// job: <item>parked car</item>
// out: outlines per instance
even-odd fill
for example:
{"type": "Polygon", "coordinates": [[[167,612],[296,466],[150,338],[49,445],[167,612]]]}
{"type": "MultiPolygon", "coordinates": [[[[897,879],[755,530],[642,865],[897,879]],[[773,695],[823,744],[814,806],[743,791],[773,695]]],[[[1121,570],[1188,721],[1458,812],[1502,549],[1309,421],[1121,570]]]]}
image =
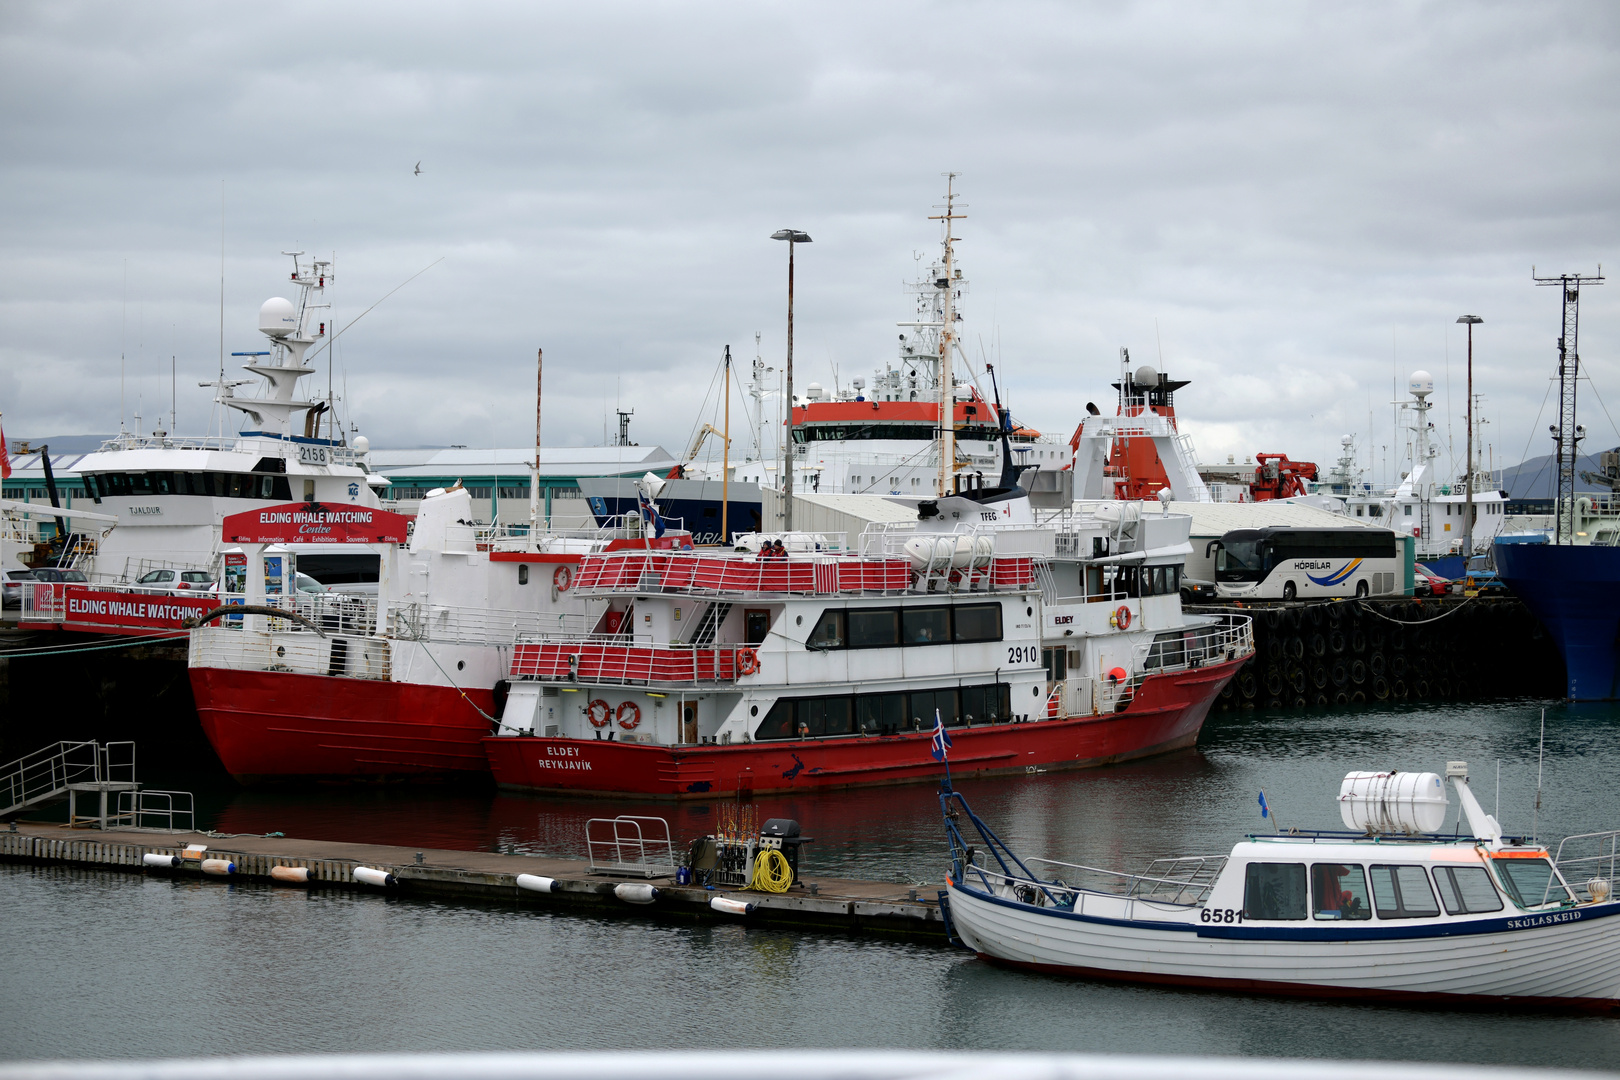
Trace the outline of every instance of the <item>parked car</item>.
{"type": "Polygon", "coordinates": [[[213,583],[213,577],[206,571],[194,570],[160,569],[148,572],[137,580],[136,585],[146,586],[154,591],[191,590],[207,591],[213,583]]]}
{"type": "Polygon", "coordinates": [[[1215,583],[1194,578],[1185,577],[1181,579],[1180,595],[1183,603],[1212,603],[1217,601],[1218,597],[1215,583]]]}
{"type": "Polygon", "coordinates": [[[1499,580],[1492,555],[1485,554],[1471,557],[1467,563],[1467,582],[1483,593],[1507,593],[1507,586],[1499,580]]]}
{"type": "Polygon", "coordinates": [[[1454,583],[1423,564],[1419,563],[1414,565],[1414,596],[1442,596],[1454,591],[1454,583]]]}
{"type": "Polygon", "coordinates": [[[88,578],[82,571],[47,567],[32,570],[33,580],[51,582],[88,583],[88,578]]]}
{"type": "Polygon", "coordinates": [[[0,579],[0,607],[9,608],[20,608],[21,604],[22,582],[35,580],[33,570],[8,570],[0,579]]]}

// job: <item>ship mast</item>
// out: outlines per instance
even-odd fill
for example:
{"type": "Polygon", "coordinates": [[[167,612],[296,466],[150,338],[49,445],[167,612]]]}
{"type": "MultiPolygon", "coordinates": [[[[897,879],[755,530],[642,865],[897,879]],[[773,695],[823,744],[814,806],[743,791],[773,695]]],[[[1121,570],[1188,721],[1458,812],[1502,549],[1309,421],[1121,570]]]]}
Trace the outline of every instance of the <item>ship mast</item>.
{"type": "Polygon", "coordinates": [[[954,173],[947,173],[947,200],[944,215],[931,215],[929,219],[944,222],[944,276],[941,282],[943,289],[943,323],[938,343],[939,354],[938,383],[940,405],[938,495],[944,497],[952,493],[955,467],[954,412],[954,391],[951,352],[955,342],[954,276],[953,221],[967,217],[954,212],[954,173]]]}

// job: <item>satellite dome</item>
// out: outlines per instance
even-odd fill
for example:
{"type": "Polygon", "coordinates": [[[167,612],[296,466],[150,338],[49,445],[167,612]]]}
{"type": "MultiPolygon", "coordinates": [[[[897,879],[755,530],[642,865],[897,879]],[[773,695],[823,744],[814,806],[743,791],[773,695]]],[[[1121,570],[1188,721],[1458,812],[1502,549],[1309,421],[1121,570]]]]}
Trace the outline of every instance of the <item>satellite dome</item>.
{"type": "Polygon", "coordinates": [[[807,386],[805,396],[811,400],[819,400],[822,398],[824,389],[820,383],[812,382],[807,386]]]}
{"type": "Polygon", "coordinates": [[[1409,392],[1415,396],[1422,398],[1434,392],[1435,386],[1433,378],[1427,371],[1419,370],[1412,373],[1409,380],[1409,392]]]}
{"type": "Polygon", "coordinates": [[[1353,435],[1347,434],[1341,437],[1341,446],[1348,447],[1354,443],[1354,439],[1353,435]]]}
{"type": "Polygon", "coordinates": [[[357,436],[353,441],[352,445],[355,452],[364,455],[369,451],[369,440],[364,436],[357,436]]]}
{"type": "Polygon", "coordinates": [[[259,317],[260,331],[273,338],[283,338],[298,330],[296,309],[292,302],[282,297],[272,297],[261,306],[259,317]]]}
{"type": "Polygon", "coordinates": [[[1133,380],[1137,386],[1148,387],[1154,387],[1160,384],[1160,376],[1156,369],[1151,366],[1145,365],[1136,370],[1133,380]]]}

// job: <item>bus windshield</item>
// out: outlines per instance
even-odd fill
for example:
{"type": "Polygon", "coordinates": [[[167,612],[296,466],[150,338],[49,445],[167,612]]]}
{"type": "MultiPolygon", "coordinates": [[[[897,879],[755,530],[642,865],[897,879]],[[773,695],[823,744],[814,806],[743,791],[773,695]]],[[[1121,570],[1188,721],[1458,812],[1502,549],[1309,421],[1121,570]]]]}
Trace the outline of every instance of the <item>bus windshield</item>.
{"type": "Polygon", "coordinates": [[[1262,562],[1261,540],[1224,540],[1216,561],[1216,582],[1261,581],[1262,562]]]}

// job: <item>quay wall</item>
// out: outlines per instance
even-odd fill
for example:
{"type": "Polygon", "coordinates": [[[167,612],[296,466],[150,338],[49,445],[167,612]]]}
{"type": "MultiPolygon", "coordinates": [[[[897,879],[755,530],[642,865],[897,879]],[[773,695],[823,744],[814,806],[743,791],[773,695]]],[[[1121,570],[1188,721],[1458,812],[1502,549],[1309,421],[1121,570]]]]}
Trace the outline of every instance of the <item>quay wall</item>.
{"type": "Polygon", "coordinates": [[[1523,603],[1513,596],[1469,598],[1450,596],[1430,599],[1307,601],[1244,605],[1188,605],[1188,612],[1248,614],[1254,619],[1256,654],[1221,693],[1216,709],[1328,707],[1366,702],[1473,701],[1522,696],[1561,698],[1565,686],[1563,662],[1554,643],[1523,603]]]}
{"type": "Polygon", "coordinates": [[[947,939],[937,897],[939,886],[912,888],[882,882],[818,879],[813,890],[800,884],[782,894],[673,885],[668,878],[651,880],[659,894],[650,905],[625,903],[614,894],[616,884],[650,882],[646,877],[592,875],[584,862],[537,857],[476,852],[437,851],[417,853],[398,848],[274,837],[234,837],[224,842],[198,834],[172,834],[123,829],[89,835],[57,825],[21,823],[18,832],[0,831],[0,860],[216,881],[250,880],[281,888],[343,889],[384,893],[389,896],[680,921],[721,921],[776,928],[828,930],[906,938],[944,946],[947,939]],[[198,859],[187,860],[177,869],[145,867],[144,854],[180,855],[187,843],[208,843],[203,858],[231,860],[236,873],[222,878],[202,874],[198,859]],[[755,904],[755,911],[744,917],[713,912],[708,901],[719,894],[755,904]],[[386,890],[354,881],[354,870],[361,865],[393,874],[399,884],[386,890]],[[269,875],[274,866],[308,867],[311,881],[307,886],[277,883],[269,875]],[[520,873],[553,877],[558,891],[546,894],[520,889],[515,880],[520,873]]]}

